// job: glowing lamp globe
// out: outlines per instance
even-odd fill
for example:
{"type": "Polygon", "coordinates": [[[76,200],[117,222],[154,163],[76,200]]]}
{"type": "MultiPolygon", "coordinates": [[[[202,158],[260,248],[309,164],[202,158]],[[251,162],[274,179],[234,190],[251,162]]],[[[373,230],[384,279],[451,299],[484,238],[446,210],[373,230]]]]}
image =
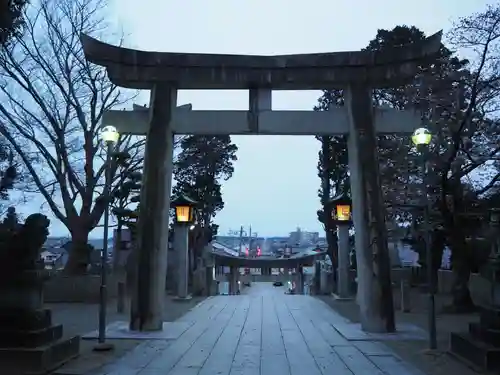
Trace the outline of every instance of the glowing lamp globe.
{"type": "Polygon", "coordinates": [[[176,199],[172,202],[171,206],[175,211],[175,222],[179,224],[183,224],[192,225],[195,219],[194,214],[194,210],[197,204],[197,202],[190,198],[186,196],[182,195],[176,199]]]}
{"type": "Polygon", "coordinates": [[[422,145],[429,145],[432,139],[432,135],[428,129],[424,128],[419,128],[414,131],[414,132],[411,138],[412,138],[412,142],[417,146],[422,145]]]}
{"type": "Polygon", "coordinates": [[[116,128],[113,126],[107,126],[103,127],[101,132],[100,135],[100,139],[107,144],[112,143],[112,144],[117,143],[120,135],[116,128]]]}

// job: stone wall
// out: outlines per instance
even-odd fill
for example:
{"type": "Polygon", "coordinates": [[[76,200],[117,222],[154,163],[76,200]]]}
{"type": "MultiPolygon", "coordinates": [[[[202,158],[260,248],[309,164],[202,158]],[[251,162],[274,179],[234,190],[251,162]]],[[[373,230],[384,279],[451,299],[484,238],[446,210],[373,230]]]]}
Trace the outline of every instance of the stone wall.
{"type": "MultiPolygon", "coordinates": [[[[100,292],[100,275],[94,275],[68,276],[66,275],[56,275],[44,283],[44,301],[48,303],[63,302],[98,303],[100,292]]],[[[117,291],[118,277],[110,273],[107,282],[107,296],[109,300],[117,297],[117,291]]]]}
{"type": "Polygon", "coordinates": [[[447,270],[442,269],[438,270],[438,283],[437,287],[438,293],[443,294],[447,294],[451,293],[453,281],[453,274],[451,270],[447,270]]]}
{"type": "MultiPolygon", "coordinates": [[[[482,306],[486,306],[491,305],[492,294],[491,281],[483,277],[479,274],[472,273],[470,278],[469,285],[470,290],[473,301],[476,305],[482,306]]],[[[498,299],[498,288],[496,297],[494,298],[498,299]]]]}
{"type": "MultiPolygon", "coordinates": [[[[472,273],[470,276],[469,285],[471,296],[475,304],[480,305],[489,305],[491,298],[491,282],[477,273],[472,273]]],[[[451,270],[439,270],[438,275],[438,293],[445,294],[450,294],[452,290],[453,282],[453,274],[451,270]]]]}

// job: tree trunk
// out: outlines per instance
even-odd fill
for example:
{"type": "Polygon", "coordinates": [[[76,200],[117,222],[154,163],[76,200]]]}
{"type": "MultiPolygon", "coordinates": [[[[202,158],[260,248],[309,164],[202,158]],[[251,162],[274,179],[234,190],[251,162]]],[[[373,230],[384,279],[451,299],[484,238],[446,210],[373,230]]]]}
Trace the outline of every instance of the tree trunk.
{"type": "Polygon", "coordinates": [[[452,229],[451,233],[452,257],[452,268],[454,279],[452,288],[453,308],[455,312],[462,313],[474,311],[475,306],[472,300],[469,288],[469,282],[472,263],[467,251],[467,247],[464,235],[459,227],[452,229]]]}
{"type": "Polygon", "coordinates": [[[434,230],[431,236],[431,243],[432,265],[432,273],[431,286],[436,289],[438,278],[438,272],[440,268],[445,245],[445,237],[444,233],[440,230],[434,230]]]}
{"type": "Polygon", "coordinates": [[[119,263],[120,257],[118,254],[120,254],[120,251],[123,251],[122,246],[122,224],[120,220],[119,219],[116,234],[116,238],[114,242],[113,243],[113,271],[117,271],[119,267],[119,263]]]}
{"type": "Polygon", "coordinates": [[[452,306],[449,307],[450,312],[461,313],[471,312],[475,310],[475,306],[472,300],[469,288],[469,282],[471,270],[473,263],[468,251],[466,240],[466,236],[464,232],[465,225],[457,213],[464,212],[464,208],[462,199],[463,195],[462,185],[459,183],[454,189],[448,188],[449,195],[453,191],[453,211],[447,206],[447,197],[443,196],[441,200],[441,211],[444,221],[446,231],[451,249],[451,260],[453,276],[452,295],[452,306]]]}
{"type": "Polygon", "coordinates": [[[77,275],[86,274],[88,266],[90,262],[90,249],[88,241],[89,232],[82,227],[84,226],[76,226],[71,232],[71,246],[67,249],[68,253],[68,259],[64,269],[64,274],[77,275]]]}
{"type": "Polygon", "coordinates": [[[336,278],[338,263],[338,237],[335,228],[334,224],[329,224],[330,228],[328,228],[326,233],[328,249],[328,254],[330,257],[332,264],[332,285],[336,285],[336,278]]]}
{"type": "Polygon", "coordinates": [[[193,251],[194,251],[193,247],[189,247],[188,256],[188,291],[193,294],[194,276],[194,266],[193,257],[194,259],[193,251]]]}
{"type": "Polygon", "coordinates": [[[332,221],[329,204],[332,185],[330,178],[331,170],[335,167],[331,165],[330,155],[332,138],[327,136],[321,138],[322,148],[321,154],[322,160],[321,164],[323,168],[321,172],[321,197],[320,197],[322,205],[327,244],[328,248],[327,252],[332,262],[332,286],[336,286],[336,268],[338,253],[338,243],[335,225],[332,221]]]}

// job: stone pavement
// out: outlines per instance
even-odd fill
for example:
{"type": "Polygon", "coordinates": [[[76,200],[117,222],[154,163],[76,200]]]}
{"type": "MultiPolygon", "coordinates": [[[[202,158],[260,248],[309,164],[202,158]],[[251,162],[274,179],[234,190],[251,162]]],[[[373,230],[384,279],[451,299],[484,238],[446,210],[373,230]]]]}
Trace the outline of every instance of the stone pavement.
{"type": "MultiPolygon", "coordinates": [[[[428,351],[428,336],[427,332],[428,322],[428,296],[417,288],[411,288],[411,312],[401,312],[397,303],[400,299],[400,292],[397,288],[393,290],[396,306],[396,320],[399,324],[416,326],[424,331],[424,339],[390,340],[384,340],[384,344],[406,361],[416,366],[423,372],[429,375],[451,374],[458,375],[474,375],[479,373],[448,353],[450,333],[454,332],[467,331],[469,323],[479,321],[478,314],[450,314],[445,312],[444,307],[451,304],[452,296],[436,294],[437,330],[438,351],[428,351]]],[[[359,322],[359,308],[354,300],[350,301],[336,301],[332,296],[315,296],[331,307],[336,312],[353,322],[359,322]]]]}
{"type": "Polygon", "coordinates": [[[354,332],[357,326],[333,311],[323,302],[311,296],[299,295],[284,295],[284,288],[275,288],[254,283],[245,295],[212,297],[204,301],[177,321],[183,324],[189,323],[189,328],[174,340],[153,340],[145,341],[116,362],[101,369],[91,375],[288,375],[321,375],[325,374],[346,375],[419,375],[423,374],[403,361],[385,346],[366,337],[348,340],[338,332],[354,332]]]}

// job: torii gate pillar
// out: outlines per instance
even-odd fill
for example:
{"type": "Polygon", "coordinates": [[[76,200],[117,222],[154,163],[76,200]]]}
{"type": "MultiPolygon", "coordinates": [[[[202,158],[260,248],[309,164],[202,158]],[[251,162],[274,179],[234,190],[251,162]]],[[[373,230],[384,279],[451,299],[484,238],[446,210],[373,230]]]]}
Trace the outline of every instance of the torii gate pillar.
{"type": "Polygon", "coordinates": [[[170,85],[156,85],[151,91],[150,107],[149,112],[150,124],[146,140],[143,180],[140,198],[140,208],[138,224],[138,235],[137,250],[138,268],[136,274],[136,282],[133,291],[130,320],[130,330],[149,331],[161,330],[163,325],[163,318],[167,264],[169,215],[173,160],[173,134],[169,125],[177,103],[177,90],[170,85]]]}
{"type": "Polygon", "coordinates": [[[385,214],[379,176],[380,176],[376,142],[376,136],[373,117],[371,90],[362,86],[354,87],[350,86],[346,91],[344,99],[349,112],[349,120],[350,131],[348,139],[348,152],[352,201],[353,219],[355,231],[355,244],[358,282],[357,297],[363,329],[370,332],[394,331],[395,327],[390,268],[390,262],[386,235],[385,214]]]}

